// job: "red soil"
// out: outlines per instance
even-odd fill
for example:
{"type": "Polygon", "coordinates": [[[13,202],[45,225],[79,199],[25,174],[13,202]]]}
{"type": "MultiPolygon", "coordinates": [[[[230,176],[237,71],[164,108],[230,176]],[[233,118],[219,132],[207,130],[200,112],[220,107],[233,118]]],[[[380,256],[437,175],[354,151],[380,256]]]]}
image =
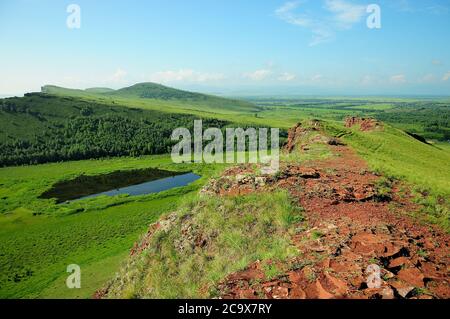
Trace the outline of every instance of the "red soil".
{"type": "MultiPolygon", "coordinates": [[[[406,214],[417,209],[407,192],[400,192],[398,186],[393,187],[390,199],[379,198],[376,189],[376,182],[380,177],[368,171],[367,164],[346,146],[331,146],[336,156],[324,161],[315,161],[302,166],[289,166],[282,177],[272,187],[281,187],[287,189],[305,210],[309,230],[297,233],[292,240],[299,250],[299,256],[278,265],[282,275],[270,280],[265,277],[263,268],[259,262],[249,265],[247,269],[228,276],[219,286],[223,298],[386,298],[450,298],[449,273],[449,236],[438,228],[423,224],[406,214]],[[375,288],[370,283],[369,276],[374,271],[368,265],[380,265],[381,277],[375,288]],[[316,174],[301,175],[306,170],[316,174]]],[[[292,151],[296,135],[301,132],[300,126],[296,126],[291,132],[287,150],[292,151]]],[[[240,193],[236,190],[231,193],[240,193]]]]}

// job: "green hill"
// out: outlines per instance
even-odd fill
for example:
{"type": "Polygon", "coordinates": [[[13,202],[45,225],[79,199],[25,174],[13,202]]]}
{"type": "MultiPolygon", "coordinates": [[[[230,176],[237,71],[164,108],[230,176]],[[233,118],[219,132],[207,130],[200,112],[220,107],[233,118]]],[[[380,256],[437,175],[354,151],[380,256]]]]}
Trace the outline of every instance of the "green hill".
{"type": "Polygon", "coordinates": [[[51,85],[46,85],[41,88],[41,93],[51,94],[56,95],[79,96],[87,96],[95,94],[102,94],[114,92],[114,90],[109,88],[98,87],[92,88],[88,88],[83,90],[79,89],[73,89],[67,88],[51,85]]]}
{"type": "MultiPolygon", "coordinates": [[[[75,160],[113,156],[133,156],[168,153],[173,144],[170,138],[172,131],[178,127],[192,128],[195,119],[200,117],[186,114],[170,114],[158,111],[103,104],[95,101],[74,96],[63,96],[38,93],[32,93],[20,98],[0,99],[0,166],[52,162],[66,160],[75,160]]],[[[205,124],[214,127],[223,127],[228,122],[211,119],[203,119],[205,124]]]]}
{"type": "Polygon", "coordinates": [[[91,93],[109,93],[114,91],[115,90],[108,88],[104,88],[101,87],[97,88],[91,88],[85,89],[86,92],[91,93]]]}
{"type": "Polygon", "coordinates": [[[41,92],[47,94],[59,95],[70,96],[88,96],[96,93],[94,92],[89,92],[88,90],[74,89],[67,88],[51,85],[46,85],[42,87],[41,88],[41,92]]]}
{"type": "Polygon", "coordinates": [[[107,95],[131,98],[161,99],[164,100],[174,99],[189,100],[205,100],[213,97],[198,93],[194,93],[186,91],[176,89],[168,87],[158,84],[148,82],[150,83],[139,83],[132,86],[120,89],[113,92],[107,93],[107,95]]]}
{"type": "Polygon", "coordinates": [[[57,95],[82,97],[89,99],[99,99],[103,101],[112,101],[119,102],[126,106],[137,107],[147,109],[167,110],[171,112],[194,112],[199,111],[212,113],[249,112],[256,112],[262,109],[250,102],[224,98],[210,95],[180,90],[154,83],[140,83],[132,86],[116,90],[104,88],[94,88],[83,90],[66,88],[50,85],[43,86],[41,90],[42,93],[57,95]]]}

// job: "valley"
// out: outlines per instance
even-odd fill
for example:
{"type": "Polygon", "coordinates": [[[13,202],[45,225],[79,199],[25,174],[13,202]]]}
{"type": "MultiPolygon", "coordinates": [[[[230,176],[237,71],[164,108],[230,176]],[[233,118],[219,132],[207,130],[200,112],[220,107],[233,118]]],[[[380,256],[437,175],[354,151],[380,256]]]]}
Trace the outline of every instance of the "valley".
{"type": "MultiPolygon", "coordinates": [[[[177,90],[150,83],[145,83],[118,90],[99,88],[78,91],[45,85],[42,91],[21,97],[0,99],[0,164],[0,297],[5,298],[131,298],[161,297],[165,298],[252,297],[318,297],[318,284],[334,297],[403,296],[391,281],[402,281],[386,262],[402,256],[412,273],[422,272],[425,281],[407,292],[404,297],[448,298],[445,284],[448,279],[442,267],[448,264],[445,255],[448,248],[450,179],[450,148],[448,144],[449,101],[445,99],[351,98],[254,99],[234,100],[177,90]],[[274,176],[262,176],[258,165],[174,163],[168,154],[175,143],[169,139],[173,129],[183,126],[191,130],[199,118],[205,126],[224,130],[228,127],[273,127],[282,129],[280,141],[285,149],[281,154],[282,172],[274,176]],[[369,261],[394,274],[379,291],[370,294],[355,283],[350,284],[349,273],[327,272],[328,266],[321,266],[336,251],[330,251],[344,242],[354,254],[358,236],[369,237],[376,245],[413,240],[408,245],[391,247],[408,250],[408,256],[383,255],[376,249],[359,259],[357,267],[364,268],[369,261]],[[182,186],[158,192],[132,196],[129,192],[71,200],[151,181],[156,170],[166,172],[163,177],[191,172],[200,178],[182,186]],[[65,285],[66,265],[78,263],[83,271],[81,289],[69,290],[65,285]],[[422,250],[425,243],[415,232],[429,233],[434,245],[422,250]],[[360,118],[373,118],[378,127],[374,130],[370,120],[367,129],[360,118]],[[59,197],[58,185],[71,191],[67,196],[59,197]],[[285,277],[305,276],[300,279],[282,284],[285,277]],[[326,287],[326,280],[339,284],[337,288],[326,287]],[[105,176],[113,176],[118,183],[105,180],[105,176]],[[135,172],[129,181],[126,172],[135,172]]],[[[330,265],[354,263],[354,259],[331,258],[330,265]]]]}

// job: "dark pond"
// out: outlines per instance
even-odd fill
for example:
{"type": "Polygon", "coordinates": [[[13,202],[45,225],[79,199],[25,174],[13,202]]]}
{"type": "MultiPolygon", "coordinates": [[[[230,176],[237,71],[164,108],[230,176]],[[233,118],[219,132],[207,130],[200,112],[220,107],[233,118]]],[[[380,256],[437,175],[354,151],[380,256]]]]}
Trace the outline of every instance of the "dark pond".
{"type": "Polygon", "coordinates": [[[57,198],[57,203],[62,203],[67,201],[78,200],[100,196],[102,195],[113,196],[121,194],[128,194],[132,196],[141,195],[159,192],[177,187],[186,186],[201,177],[193,173],[173,172],[164,170],[152,169],[142,169],[144,170],[120,171],[102,175],[92,176],[82,175],[72,180],[59,182],[55,184],[52,188],[41,195],[40,198],[49,199],[57,198]]]}

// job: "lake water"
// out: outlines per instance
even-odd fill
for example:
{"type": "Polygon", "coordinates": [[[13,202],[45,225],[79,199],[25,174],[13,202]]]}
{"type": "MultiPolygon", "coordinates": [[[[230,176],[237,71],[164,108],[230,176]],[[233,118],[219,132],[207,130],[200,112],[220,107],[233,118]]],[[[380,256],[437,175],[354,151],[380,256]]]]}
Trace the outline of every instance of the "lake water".
{"type": "Polygon", "coordinates": [[[186,186],[199,179],[201,177],[193,173],[188,173],[186,174],[164,178],[157,180],[121,188],[116,189],[82,197],[76,200],[92,198],[105,195],[108,196],[114,196],[122,194],[127,194],[131,196],[145,195],[146,194],[156,193],[178,187],[186,186]]]}
{"type": "Polygon", "coordinates": [[[111,196],[122,194],[128,194],[132,196],[156,193],[178,187],[186,186],[201,177],[190,172],[175,172],[152,168],[143,169],[124,171],[119,171],[98,175],[87,175],[83,174],[71,180],[64,180],[56,183],[48,190],[41,195],[40,198],[49,199],[56,199],[57,203],[61,203],[104,195],[111,196]]]}

